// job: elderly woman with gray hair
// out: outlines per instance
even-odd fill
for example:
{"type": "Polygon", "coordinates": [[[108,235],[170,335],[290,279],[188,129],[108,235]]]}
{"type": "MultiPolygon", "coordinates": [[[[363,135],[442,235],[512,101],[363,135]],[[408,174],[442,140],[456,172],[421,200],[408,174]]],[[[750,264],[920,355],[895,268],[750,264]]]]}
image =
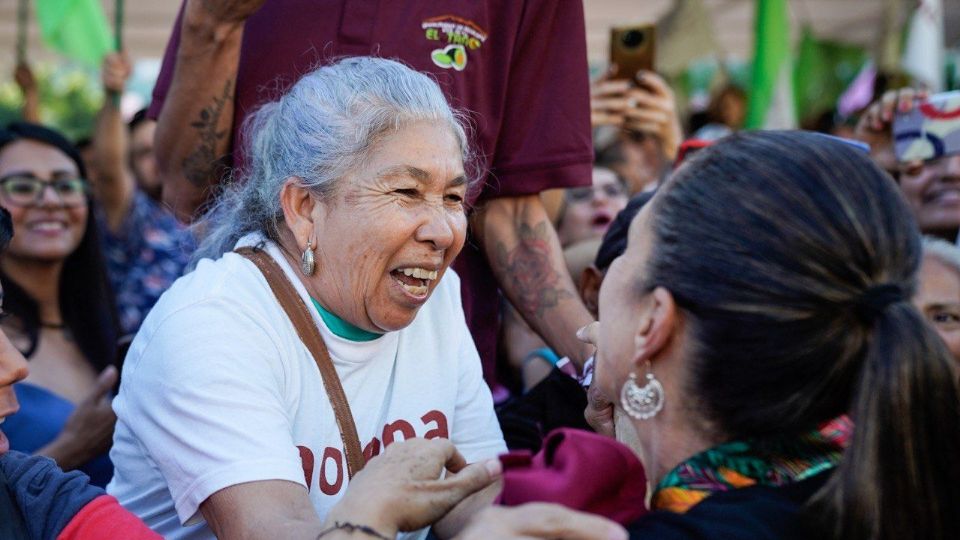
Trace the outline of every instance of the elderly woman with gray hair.
{"type": "Polygon", "coordinates": [[[923,238],[923,257],[916,292],[913,297],[913,303],[943,340],[953,357],[960,363],[960,249],[956,245],[941,239],[927,236],[923,238]]]}
{"type": "MultiPolygon", "coordinates": [[[[464,203],[470,182],[467,136],[459,116],[448,105],[435,81],[398,63],[385,59],[349,58],[307,74],[280,99],[262,107],[247,123],[250,163],[246,181],[226,192],[199,227],[205,232],[194,270],[176,282],[151,312],[130,348],[115,409],[118,419],[112,457],[117,470],[108,491],[165,538],[316,538],[324,529],[323,522],[364,464],[395,442],[413,438],[436,439],[417,451],[393,452],[395,475],[379,475],[391,483],[366,500],[368,513],[420,516],[370,530],[373,538],[422,527],[443,515],[468,492],[489,486],[454,509],[434,527],[443,537],[455,532],[474,507],[491,502],[500,465],[487,461],[505,450],[475,347],[464,320],[457,276],[447,269],[464,244],[466,228],[464,203]],[[415,490],[397,487],[416,470],[440,484],[415,490]],[[455,472],[478,462],[446,480],[436,480],[444,466],[455,472]],[[423,502],[426,513],[409,508],[423,502]]],[[[373,525],[335,523],[350,533],[373,525]]]]}

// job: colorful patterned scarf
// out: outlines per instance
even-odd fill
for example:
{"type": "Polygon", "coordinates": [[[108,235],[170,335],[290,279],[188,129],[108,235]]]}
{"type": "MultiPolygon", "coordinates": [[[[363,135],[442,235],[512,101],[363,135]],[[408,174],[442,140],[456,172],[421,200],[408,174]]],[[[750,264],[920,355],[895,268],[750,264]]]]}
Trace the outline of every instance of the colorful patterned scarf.
{"type": "Polygon", "coordinates": [[[732,441],[709,449],[685,461],[668,473],[656,488],[651,505],[653,509],[683,513],[714,493],[756,485],[777,486],[798,482],[835,467],[839,462],[852,434],[853,425],[847,416],[842,416],[798,437],[759,441],[732,441]]]}

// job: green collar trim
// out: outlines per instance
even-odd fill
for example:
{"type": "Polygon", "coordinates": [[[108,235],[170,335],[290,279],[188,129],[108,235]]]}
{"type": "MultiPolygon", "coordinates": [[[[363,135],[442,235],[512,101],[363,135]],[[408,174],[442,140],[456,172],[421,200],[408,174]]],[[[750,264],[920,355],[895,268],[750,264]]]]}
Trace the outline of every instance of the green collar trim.
{"type": "Polygon", "coordinates": [[[327,310],[315,299],[311,298],[312,303],[319,313],[322,319],[331,332],[338,337],[351,341],[360,342],[368,342],[379,338],[383,335],[367,331],[353,325],[327,310]]]}

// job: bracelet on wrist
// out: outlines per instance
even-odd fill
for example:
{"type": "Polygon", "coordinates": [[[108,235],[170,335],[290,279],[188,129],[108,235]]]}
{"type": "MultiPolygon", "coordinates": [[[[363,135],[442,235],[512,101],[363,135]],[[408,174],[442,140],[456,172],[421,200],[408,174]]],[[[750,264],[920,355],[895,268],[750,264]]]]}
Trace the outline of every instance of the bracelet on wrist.
{"type": "Polygon", "coordinates": [[[340,530],[350,533],[359,532],[369,537],[378,539],[379,540],[393,540],[388,537],[380,533],[371,527],[365,525],[346,522],[335,521],[332,526],[320,532],[317,538],[317,540],[333,532],[340,530]]]}

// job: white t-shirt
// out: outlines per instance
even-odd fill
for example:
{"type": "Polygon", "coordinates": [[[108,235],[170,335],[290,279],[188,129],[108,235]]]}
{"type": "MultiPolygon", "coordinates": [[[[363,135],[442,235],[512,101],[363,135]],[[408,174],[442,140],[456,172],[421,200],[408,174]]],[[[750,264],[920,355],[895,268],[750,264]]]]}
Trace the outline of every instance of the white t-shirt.
{"type": "MultiPolygon", "coordinates": [[[[214,538],[198,510],[201,503],[218,490],[241,483],[264,480],[286,480],[305,485],[321,519],[343,495],[348,481],[340,433],[316,364],[255,264],[230,252],[217,261],[202,260],[195,271],[179,279],[149,313],[126,356],[120,392],[113,403],[118,418],[111,455],[116,474],[107,489],[121,504],[166,538],[185,539],[214,538]]],[[[448,437],[469,462],[495,457],[506,450],[489,391],[482,378],[479,357],[463,317],[458,277],[449,269],[410,326],[368,342],[348,341],[332,334],[312,306],[308,294],[274,244],[267,243],[266,250],[281,265],[310,309],[325,341],[346,393],[365,455],[375,455],[392,442],[414,437],[448,437]]],[[[237,245],[253,245],[261,238],[249,235],[237,245]]]]}

